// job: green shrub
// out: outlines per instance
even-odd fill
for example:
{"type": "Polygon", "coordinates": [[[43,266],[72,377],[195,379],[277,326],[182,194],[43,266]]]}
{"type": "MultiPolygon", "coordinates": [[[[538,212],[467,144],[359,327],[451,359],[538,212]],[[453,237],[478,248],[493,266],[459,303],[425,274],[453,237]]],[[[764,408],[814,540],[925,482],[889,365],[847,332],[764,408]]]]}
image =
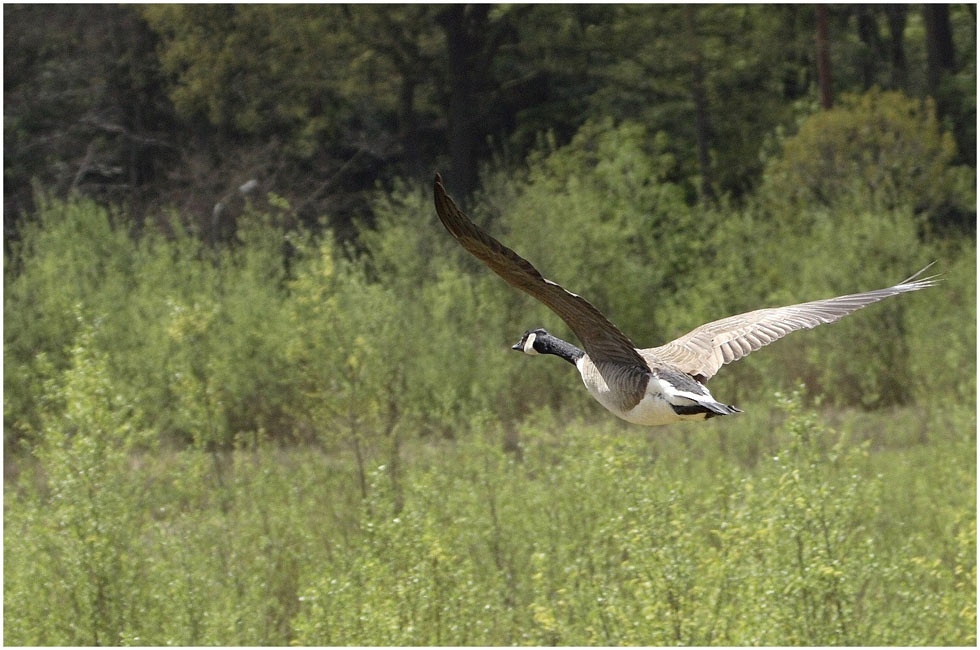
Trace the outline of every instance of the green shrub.
{"type": "MultiPolygon", "coordinates": [[[[241,219],[236,245],[218,251],[204,246],[177,226],[168,237],[148,232],[135,241],[113,214],[87,201],[42,201],[37,221],[5,262],[5,439],[9,448],[39,431],[41,385],[64,371],[78,327],[75,315],[99,324],[93,344],[102,352],[116,390],[142,406],[142,426],[170,439],[229,448],[237,435],[264,430],[278,440],[333,438],[363,457],[395,458],[403,431],[454,436],[473,411],[487,411],[511,423],[544,406],[570,415],[603,413],[583,392],[575,372],[563,364],[527,359],[508,350],[525,329],[541,326],[572,339],[565,325],[536,300],[513,290],[454,242],[434,216],[428,188],[400,188],[377,197],[372,226],[361,226],[356,248],[343,249],[304,230],[283,234],[275,215],[251,209],[241,219]]],[[[972,358],[974,325],[973,240],[952,243],[928,232],[926,220],[908,205],[878,210],[874,198],[856,194],[849,210],[772,201],[772,188],[741,206],[688,207],[679,186],[669,181],[673,168],[665,135],[648,133],[640,124],[588,123],[567,147],[544,149],[529,161],[531,172],[518,178],[500,171],[486,175],[486,190],[468,207],[474,219],[530,260],[546,275],[594,303],[640,346],[656,346],[711,320],[739,312],[887,286],[934,258],[949,280],[939,287],[871,307],[839,324],[792,336],[720,373],[716,393],[736,402],[802,382],[832,403],[876,407],[909,402],[949,382],[964,396],[975,383],[972,358]],[[928,331],[939,303],[944,338],[928,331]],[[930,371],[941,358],[943,373],[930,371]]],[[[860,114],[897,99],[859,102],[860,114]]],[[[291,209],[272,196],[279,213],[291,209]]]]}
{"type": "MultiPolygon", "coordinates": [[[[673,168],[673,159],[666,153],[667,139],[663,134],[651,134],[636,122],[619,125],[608,122],[586,124],[569,145],[529,160],[531,171],[527,181],[514,182],[517,188],[510,205],[495,207],[502,215],[497,235],[536,265],[545,275],[594,303],[640,344],[660,339],[671,320],[670,310],[660,305],[665,300],[674,307],[676,295],[691,290],[691,274],[703,252],[704,238],[710,227],[685,202],[682,188],[666,180],[673,168]]],[[[557,318],[543,309],[537,310],[553,323],[557,318]]],[[[528,320],[529,329],[540,324],[528,320]]],[[[563,323],[554,329],[564,331],[563,323]]]]}
{"type": "Polygon", "coordinates": [[[147,426],[166,434],[228,445],[237,432],[266,428],[280,433],[289,426],[282,421],[283,383],[289,383],[282,346],[282,320],[283,237],[258,214],[239,231],[243,242],[236,248],[214,253],[178,228],[170,240],[150,232],[135,242],[111,214],[89,201],[43,202],[38,221],[26,230],[22,243],[8,262],[5,297],[5,442],[31,437],[39,428],[38,385],[68,367],[68,352],[78,331],[76,315],[99,324],[91,344],[103,354],[114,388],[142,407],[147,426]]]}
{"type": "Polygon", "coordinates": [[[692,322],[697,323],[761,307],[772,307],[870,290],[895,284],[929,262],[937,262],[927,274],[943,274],[943,283],[924,291],[897,297],[867,307],[835,324],[795,333],[721,371],[714,381],[715,394],[734,394],[726,399],[743,399],[741,395],[782,389],[801,380],[813,395],[823,395],[829,402],[873,408],[925,398],[937,387],[936,379],[967,388],[973,383],[971,352],[975,348],[971,298],[975,285],[975,245],[971,242],[955,245],[920,240],[916,233],[917,220],[906,212],[852,213],[845,219],[818,210],[804,210],[796,227],[767,219],[765,210],[749,205],[714,232],[711,241],[719,243],[713,265],[716,304],[700,307],[692,322]],[[735,241],[761,241],[762,255],[725,244],[735,241]],[[938,319],[947,324],[940,339],[926,332],[938,319]],[[943,371],[936,374],[937,358],[943,371]]]}
{"type": "MultiPolygon", "coordinates": [[[[900,478],[899,465],[876,463],[870,447],[829,429],[795,397],[785,401],[788,417],[776,435],[776,444],[751,471],[727,465],[719,449],[705,443],[715,433],[696,434],[690,444],[702,453],[694,456],[661,437],[656,443],[606,429],[527,430],[521,462],[479,441],[467,441],[409,473],[403,510],[392,517],[388,492],[371,490],[356,561],[331,558],[309,579],[294,626],[301,644],[560,644],[564,645],[689,644],[693,645],[923,643],[970,637],[972,594],[968,506],[944,510],[924,528],[908,517],[903,532],[880,527],[898,504],[885,493],[900,478]],[[935,563],[936,554],[908,555],[908,536],[924,539],[950,525],[958,526],[956,561],[935,563]],[[933,573],[924,589],[909,591],[909,585],[933,573]],[[907,622],[894,629],[880,622],[903,616],[907,622]]],[[[968,411],[961,411],[955,454],[963,454],[956,470],[970,471],[968,411]]],[[[943,488],[931,480],[923,495],[943,488]]],[[[970,481],[956,495],[969,499],[970,481]]]]}
{"type": "Polygon", "coordinates": [[[956,148],[952,135],[943,129],[932,101],[911,99],[898,92],[875,89],[862,95],[843,95],[835,108],[817,113],[804,120],[797,133],[784,141],[781,154],[766,166],[761,193],[770,200],[798,208],[820,206],[844,210],[860,208],[882,213],[905,207],[933,218],[950,209],[975,214],[975,172],[969,168],[953,166],[956,148]]]}
{"type": "Polygon", "coordinates": [[[21,240],[15,243],[10,255],[5,255],[4,280],[4,398],[5,446],[40,426],[42,383],[69,366],[70,347],[79,329],[79,313],[87,320],[99,313],[110,313],[127,302],[127,284],[135,269],[136,250],[124,230],[115,225],[119,217],[89,201],[58,202],[39,196],[36,220],[25,225],[21,240]]]}
{"type": "Polygon", "coordinates": [[[144,515],[141,486],[129,477],[131,454],[152,443],[151,437],[133,427],[140,421],[139,406],[114,390],[106,360],[94,345],[95,327],[82,321],[78,340],[69,352],[71,365],[60,381],[49,381],[45,387],[45,402],[63,404],[63,411],[53,410],[42,412],[40,436],[33,451],[42,472],[24,491],[5,491],[10,516],[5,517],[5,583],[6,639],[19,643],[55,643],[73,645],[113,645],[133,641],[133,617],[141,605],[129,597],[139,590],[140,552],[139,527],[144,515]]]}
{"type": "MultiPolygon", "coordinates": [[[[271,645],[300,644],[603,644],[974,644],[976,583],[975,240],[949,238],[929,226],[930,209],[958,196],[945,145],[927,114],[893,115],[902,102],[884,94],[855,102],[857,123],[888,108],[878,148],[898,161],[911,150],[926,154],[928,175],[895,173],[869,195],[863,159],[842,158],[859,183],[833,176],[839,203],[777,195],[779,175],[804,168],[798,143],[819,136],[809,126],[772,166],[772,184],[743,205],[689,206],[675,183],[666,138],[633,123],[591,122],[564,148],[551,147],[532,157],[526,176],[492,172],[468,209],[475,219],[554,279],[591,300],[641,346],[654,345],[713,319],[752,309],[887,286],[934,258],[943,284],[872,307],[835,325],[796,334],[724,371],[712,383],[714,393],[746,408],[741,417],[646,431],[615,420],[590,399],[567,364],[529,359],[508,349],[526,328],[543,326],[567,337],[567,328],[541,304],[513,290],[454,242],[434,216],[429,189],[399,187],[376,198],[373,223],[348,250],[304,230],[284,233],[275,220],[291,208],[272,196],[277,215],[250,208],[239,222],[236,244],[215,251],[181,230],[132,238],[119,215],[86,201],[43,201],[37,218],[5,260],[5,640],[13,644],[271,645]],[[924,150],[904,145],[909,123],[927,125],[924,150]],[[925,178],[945,189],[921,205],[912,199],[925,178]],[[776,395],[804,380],[809,394],[776,395]]],[[[850,122],[838,116],[810,118],[848,133],[850,122]]]]}
{"type": "MultiPolygon", "coordinates": [[[[533,160],[528,180],[511,181],[491,175],[488,194],[473,212],[478,221],[484,212],[500,213],[499,223],[489,229],[530,260],[547,276],[589,299],[641,347],[653,346],[680,336],[703,322],[767,306],[777,306],[880,288],[897,282],[932,260],[937,274],[949,271],[946,283],[919,294],[891,299],[830,326],[795,334],[723,371],[712,382],[731,402],[805,382],[813,395],[822,395],[834,403],[876,408],[930,394],[936,374],[921,365],[931,355],[946,360],[942,375],[968,390],[974,379],[969,351],[973,349],[973,282],[969,269],[976,252],[972,239],[954,246],[929,233],[925,213],[916,213],[909,204],[890,207],[864,192],[825,208],[816,201],[789,200],[792,193],[770,186],[741,206],[686,207],[678,188],[665,180],[671,160],[659,152],[664,136],[652,136],[635,124],[587,124],[570,144],[533,160]],[[937,340],[913,323],[924,324],[943,304],[944,350],[936,350],[937,340]]],[[[561,336],[570,336],[564,324],[534,300],[520,295],[505,300],[512,321],[526,327],[545,326],[561,336]]],[[[576,382],[560,383],[561,369],[537,370],[541,363],[524,363],[540,392],[567,392],[576,382]]],[[[880,107],[902,102],[889,94],[879,102],[872,93],[846,114],[875,122],[880,107]]],[[[892,179],[902,198],[911,196],[922,179],[914,175],[892,179]]],[[[794,148],[801,140],[793,140],[773,166],[793,166],[794,148]]],[[[947,158],[937,155],[934,167],[943,178],[955,176],[947,158]]],[[[832,139],[836,132],[825,133],[804,124],[806,137],[832,139]]],[[[928,123],[937,142],[945,142],[933,120],[928,123]]],[[[966,197],[947,182],[947,197],[966,197]]],[[[908,123],[898,132],[912,138],[908,123]]],[[[576,408],[566,398],[559,408],[576,408]]],[[[474,273],[489,274],[477,264],[474,273]]]]}

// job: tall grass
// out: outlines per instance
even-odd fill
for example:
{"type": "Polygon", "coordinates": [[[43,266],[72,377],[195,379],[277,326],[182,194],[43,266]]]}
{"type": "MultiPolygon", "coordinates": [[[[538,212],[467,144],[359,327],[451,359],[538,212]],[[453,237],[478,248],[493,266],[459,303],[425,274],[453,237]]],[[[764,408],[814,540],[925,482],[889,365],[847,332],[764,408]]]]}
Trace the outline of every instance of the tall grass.
{"type": "Polygon", "coordinates": [[[5,483],[5,641],[12,644],[397,644],[892,645],[974,644],[975,640],[975,412],[957,405],[923,414],[853,415],[831,428],[797,396],[779,397],[775,414],[761,404],[724,428],[677,426],[650,435],[613,423],[557,422],[546,411],[522,426],[516,452],[502,451],[503,428],[478,419],[472,429],[495,435],[409,444],[398,496],[384,466],[372,465],[367,472],[367,498],[363,498],[349,455],[276,445],[261,437],[240,441],[235,450],[213,454],[201,448],[137,453],[113,445],[119,404],[101,399],[98,379],[78,379],[70,394],[78,403],[72,421],[89,426],[87,436],[65,436],[53,425],[46,432],[42,462],[5,483]]]}

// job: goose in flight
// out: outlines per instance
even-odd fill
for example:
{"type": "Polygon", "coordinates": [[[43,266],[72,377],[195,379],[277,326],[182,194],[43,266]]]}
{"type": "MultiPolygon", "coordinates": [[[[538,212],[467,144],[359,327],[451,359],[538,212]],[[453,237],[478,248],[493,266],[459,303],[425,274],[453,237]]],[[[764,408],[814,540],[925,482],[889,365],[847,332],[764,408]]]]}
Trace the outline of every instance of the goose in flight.
{"type": "Polygon", "coordinates": [[[541,329],[528,330],[512,349],[532,355],[553,354],[575,365],[590,395],[615,415],[634,424],[655,426],[683,420],[698,420],[737,413],[741,409],[717,401],[704,384],[725,364],[730,363],[797,330],[835,321],[859,309],[889,297],[934,286],[934,277],[919,278],[929,266],[893,287],[781,307],[760,309],[707,323],[662,346],[638,350],[630,339],[589,302],[546,278],[529,262],[470,221],[447,193],[438,173],[433,186],[436,212],[448,232],[467,250],[514,287],[540,300],[565,322],[583,345],[584,350],[541,329]]]}

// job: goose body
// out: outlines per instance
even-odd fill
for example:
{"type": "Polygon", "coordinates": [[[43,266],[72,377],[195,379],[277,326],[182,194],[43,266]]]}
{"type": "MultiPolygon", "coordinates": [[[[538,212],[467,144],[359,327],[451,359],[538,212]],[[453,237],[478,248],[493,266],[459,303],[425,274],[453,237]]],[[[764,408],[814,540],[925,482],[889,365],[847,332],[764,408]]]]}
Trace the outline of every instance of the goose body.
{"type": "Polygon", "coordinates": [[[585,352],[542,329],[525,332],[524,338],[512,347],[528,354],[552,354],[564,358],[575,365],[588,392],[604,407],[619,417],[634,424],[654,426],[687,419],[701,419],[740,412],[736,407],[717,402],[705,386],[685,373],[666,364],[639,368],[639,373],[629,366],[612,366],[602,371],[585,352]]]}
{"type": "Polygon", "coordinates": [[[919,290],[936,284],[933,278],[919,278],[928,266],[901,283],[888,288],[776,308],[761,309],[707,323],[662,346],[640,350],[591,303],[542,276],[532,264],[477,226],[460,210],[446,192],[438,173],[434,185],[435,210],[444,226],[461,245],[511,285],[537,298],[563,319],[583,344],[584,350],[541,329],[527,330],[513,349],[531,355],[555,355],[575,365],[588,392],[610,412],[631,423],[654,426],[685,420],[699,420],[738,413],[741,409],[716,401],[705,384],[723,365],[735,361],[793,331],[835,321],[867,305],[898,294],[919,290]]]}

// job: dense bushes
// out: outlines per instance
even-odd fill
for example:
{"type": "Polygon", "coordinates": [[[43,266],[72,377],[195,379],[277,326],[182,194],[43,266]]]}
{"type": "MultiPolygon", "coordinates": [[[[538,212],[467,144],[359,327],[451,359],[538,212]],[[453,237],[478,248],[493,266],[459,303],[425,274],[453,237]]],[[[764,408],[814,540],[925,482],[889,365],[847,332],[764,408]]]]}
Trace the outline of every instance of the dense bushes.
{"type": "MultiPolygon", "coordinates": [[[[140,406],[140,426],[182,440],[229,445],[237,435],[263,430],[276,438],[320,439],[339,428],[397,445],[396,428],[451,433],[467,412],[486,411],[508,422],[541,405],[598,415],[567,368],[510,355],[506,348],[527,328],[542,326],[568,336],[564,323],[531,298],[513,291],[456,245],[433,216],[427,188],[407,188],[376,200],[374,227],[362,229],[358,248],[345,250],[303,231],[282,234],[273,216],[250,210],[240,224],[237,245],[214,251],[179,229],[169,239],[149,231],[135,243],[113,214],[87,201],[46,202],[7,264],[5,303],[5,440],[9,443],[39,430],[39,414],[62,405],[42,403],[41,384],[71,369],[70,351],[80,331],[91,330],[92,352],[103,356],[112,389],[140,406]]],[[[968,398],[974,388],[974,243],[940,238],[924,228],[928,215],[908,203],[922,182],[932,187],[931,204],[965,204],[964,186],[950,181],[948,144],[928,111],[919,114],[893,95],[874,95],[843,110],[848,120],[816,115],[786,144],[784,156],[772,162],[768,189],[741,207],[692,207],[668,180],[674,160],[664,150],[665,138],[634,124],[588,124],[566,148],[544,150],[530,161],[531,174],[515,181],[502,172],[487,175],[486,190],[471,207],[472,216],[535,263],[546,275],[590,299],[642,347],[668,340],[701,323],[741,311],[887,286],[934,259],[946,280],[940,287],[877,305],[834,326],[794,335],[720,373],[715,393],[736,402],[804,380],[812,393],[839,405],[878,406],[928,398],[935,390],[968,398]],[[787,174],[807,175],[809,142],[859,161],[870,145],[860,138],[845,147],[858,115],[875,124],[883,105],[910,118],[888,122],[888,152],[934,151],[928,179],[896,173],[910,161],[896,154],[888,172],[895,205],[881,205],[878,186],[864,182],[865,171],[827,179],[828,187],[851,183],[829,206],[787,191],[804,185],[787,174]]],[[[290,207],[272,196],[271,204],[287,215],[290,207]]]]}
{"type": "Polygon", "coordinates": [[[763,192],[772,199],[797,208],[824,206],[837,209],[853,209],[859,206],[876,211],[908,209],[938,221],[948,211],[975,212],[972,188],[974,169],[952,165],[958,151],[952,134],[941,130],[933,101],[912,100],[899,93],[874,90],[862,95],[845,95],[838,106],[810,117],[801,126],[797,134],[785,141],[782,155],[766,167],[763,192]]]}

